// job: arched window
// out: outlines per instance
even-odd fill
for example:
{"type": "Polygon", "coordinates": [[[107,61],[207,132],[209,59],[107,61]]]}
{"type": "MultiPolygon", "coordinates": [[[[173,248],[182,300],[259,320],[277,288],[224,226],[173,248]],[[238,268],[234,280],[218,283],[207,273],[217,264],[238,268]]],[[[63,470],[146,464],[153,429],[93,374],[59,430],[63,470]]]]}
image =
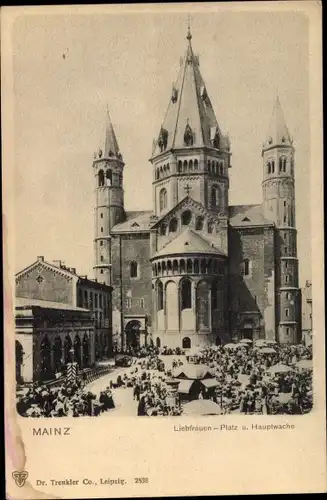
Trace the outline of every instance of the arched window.
{"type": "Polygon", "coordinates": [[[167,173],[169,176],[170,172],[170,166],[168,162],[167,167],[167,173]]]}
{"type": "Polygon", "coordinates": [[[209,234],[213,233],[214,225],[212,222],[209,222],[208,225],[208,233],[211,233],[209,234]]]}
{"type": "Polygon", "coordinates": [[[180,264],[180,273],[183,274],[185,273],[186,268],[185,264],[185,260],[183,259],[181,259],[180,264]]]}
{"type": "Polygon", "coordinates": [[[155,178],[156,180],[159,179],[159,171],[158,167],[155,171],[155,178]]]}
{"type": "Polygon", "coordinates": [[[187,259],[187,274],[192,274],[193,270],[192,261],[191,259],[187,259]]]}
{"type": "Polygon", "coordinates": [[[173,260],[173,274],[177,274],[178,272],[178,262],[177,260],[173,260]]]}
{"type": "Polygon", "coordinates": [[[212,309],[213,311],[218,309],[219,308],[219,304],[218,295],[219,297],[218,283],[215,279],[212,284],[212,289],[211,293],[212,299],[212,309]]]}
{"type": "Polygon", "coordinates": [[[192,307],[192,284],[190,280],[185,278],[182,282],[181,287],[181,310],[193,308],[192,307]]]}
{"type": "Polygon", "coordinates": [[[189,171],[193,171],[193,162],[191,159],[189,162],[189,171]]]}
{"type": "Polygon", "coordinates": [[[167,174],[166,165],[164,165],[163,170],[164,176],[168,175],[167,174]]]}
{"type": "Polygon", "coordinates": [[[110,169],[106,171],[106,184],[107,186],[111,186],[112,184],[112,172],[110,169]]]}
{"type": "Polygon", "coordinates": [[[219,168],[219,174],[222,175],[223,175],[224,172],[223,163],[220,163],[219,168]]]}
{"type": "Polygon", "coordinates": [[[100,170],[98,173],[98,186],[104,186],[104,174],[103,170],[100,170]]]}
{"type": "Polygon", "coordinates": [[[273,159],[271,162],[271,173],[274,173],[275,171],[275,163],[273,159]]]}
{"type": "Polygon", "coordinates": [[[199,262],[196,258],[194,261],[194,272],[195,274],[199,274],[199,262]]]}
{"type": "Polygon", "coordinates": [[[178,227],[178,222],[177,218],[173,218],[173,220],[172,218],[169,224],[169,232],[176,232],[178,227]]]}
{"type": "Polygon", "coordinates": [[[241,265],[241,275],[245,276],[249,276],[251,271],[251,263],[249,259],[244,259],[244,260],[241,265]]]}
{"type": "Polygon", "coordinates": [[[160,211],[163,211],[167,206],[167,190],[164,188],[160,190],[159,197],[160,211]]]}
{"type": "Polygon", "coordinates": [[[162,223],[164,224],[161,224],[160,229],[160,234],[162,235],[166,235],[166,228],[167,228],[166,224],[162,223]]]}
{"type": "Polygon", "coordinates": [[[158,311],[163,309],[163,283],[160,281],[159,280],[157,287],[157,307],[158,311]]]}
{"type": "Polygon", "coordinates": [[[219,192],[217,187],[215,186],[213,186],[211,192],[211,204],[212,208],[220,206],[219,205],[219,192]]]}
{"type": "Polygon", "coordinates": [[[179,160],[178,165],[178,172],[181,173],[182,171],[182,165],[183,165],[181,160],[179,160]]]}
{"type": "Polygon", "coordinates": [[[189,337],[184,337],[182,341],[182,347],[183,349],[187,349],[191,348],[191,341],[189,337]]]}
{"type": "Polygon", "coordinates": [[[271,164],[269,161],[267,164],[267,171],[269,175],[271,172],[271,164]]]}
{"type": "Polygon", "coordinates": [[[172,264],[171,260],[168,260],[167,263],[167,272],[170,273],[172,272],[172,264]]]}
{"type": "Polygon", "coordinates": [[[194,161],[194,170],[197,171],[198,169],[198,161],[196,158],[194,161]]]}
{"type": "Polygon", "coordinates": [[[136,261],[132,261],[130,264],[130,277],[132,278],[136,278],[138,275],[138,265],[136,261]]]}
{"type": "Polygon", "coordinates": [[[209,159],[207,163],[208,167],[208,172],[211,173],[211,163],[209,159]]]}
{"type": "Polygon", "coordinates": [[[191,211],[187,210],[183,212],[181,216],[182,225],[188,225],[190,223],[192,216],[192,215],[191,211]]]}
{"type": "Polygon", "coordinates": [[[163,177],[163,169],[161,165],[159,172],[160,179],[161,178],[163,177]]]}
{"type": "Polygon", "coordinates": [[[186,172],[188,167],[188,163],[187,160],[184,160],[183,167],[183,172],[186,172]]]}
{"type": "Polygon", "coordinates": [[[286,172],[286,165],[287,161],[285,157],[283,159],[283,172],[286,172]]]}
{"type": "Polygon", "coordinates": [[[196,224],[195,229],[198,230],[203,230],[203,228],[204,222],[203,217],[199,216],[196,219],[196,224]]]}

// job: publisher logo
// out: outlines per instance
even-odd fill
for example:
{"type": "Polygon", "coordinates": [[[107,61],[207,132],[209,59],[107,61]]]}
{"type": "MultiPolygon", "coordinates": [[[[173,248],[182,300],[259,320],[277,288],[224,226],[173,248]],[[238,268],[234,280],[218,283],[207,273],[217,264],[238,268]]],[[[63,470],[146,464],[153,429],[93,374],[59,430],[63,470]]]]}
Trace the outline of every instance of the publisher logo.
{"type": "Polygon", "coordinates": [[[17,486],[20,487],[24,486],[25,483],[28,476],[28,473],[25,471],[18,472],[20,471],[14,471],[12,474],[12,476],[17,486]]]}

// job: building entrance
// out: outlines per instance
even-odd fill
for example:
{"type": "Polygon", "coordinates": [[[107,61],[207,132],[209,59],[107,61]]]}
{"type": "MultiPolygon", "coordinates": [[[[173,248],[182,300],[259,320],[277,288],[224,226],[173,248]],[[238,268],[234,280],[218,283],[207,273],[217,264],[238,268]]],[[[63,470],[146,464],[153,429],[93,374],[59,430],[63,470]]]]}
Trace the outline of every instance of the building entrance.
{"type": "Polygon", "coordinates": [[[128,322],[125,329],[126,346],[129,347],[139,347],[140,345],[140,332],[141,326],[140,322],[136,320],[131,320],[133,321],[128,322]]]}

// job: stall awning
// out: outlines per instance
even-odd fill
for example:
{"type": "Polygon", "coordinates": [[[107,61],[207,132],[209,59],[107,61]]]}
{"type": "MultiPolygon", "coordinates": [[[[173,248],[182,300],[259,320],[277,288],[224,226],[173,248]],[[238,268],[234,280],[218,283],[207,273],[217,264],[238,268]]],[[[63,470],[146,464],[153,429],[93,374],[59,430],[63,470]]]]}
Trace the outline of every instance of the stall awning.
{"type": "Polygon", "coordinates": [[[206,380],[202,380],[201,382],[205,387],[210,388],[215,387],[220,385],[218,381],[215,379],[204,379],[206,380]]]}
{"type": "Polygon", "coordinates": [[[194,381],[192,380],[181,380],[179,385],[178,390],[179,393],[183,393],[188,394],[192,385],[194,381]]]}

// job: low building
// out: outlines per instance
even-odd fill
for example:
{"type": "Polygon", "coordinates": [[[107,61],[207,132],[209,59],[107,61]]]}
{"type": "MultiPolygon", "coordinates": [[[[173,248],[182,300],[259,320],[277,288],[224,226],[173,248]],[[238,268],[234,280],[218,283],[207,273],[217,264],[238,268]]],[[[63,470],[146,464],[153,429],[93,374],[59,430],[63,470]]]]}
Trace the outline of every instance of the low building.
{"type": "Polygon", "coordinates": [[[306,281],[305,287],[302,290],[301,296],[302,316],[302,340],[305,345],[312,345],[312,284],[310,281],[306,281]]]}
{"type": "Polygon", "coordinates": [[[46,379],[53,375],[59,365],[60,338],[61,344],[61,363],[67,363],[70,358],[67,353],[69,349],[75,348],[77,342],[75,360],[82,367],[112,356],[112,288],[104,283],[89,279],[85,276],[79,276],[74,268],[68,268],[60,261],[46,262],[41,255],[34,263],[16,274],[16,333],[17,337],[16,350],[18,359],[25,356],[33,356],[32,368],[24,367],[24,360],[16,365],[17,378],[22,376],[24,380],[36,380],[40,377],[46,379]],[[45,355],[47,360],[52,360],[48,371],[36,366],[44,362],[43,339],[45,343],[45,352],[50,345],[50,354],[45,355]],[[88,343],[89,355],[83,349],[83,342],[88,343]],[[66,340],[66,352],[64,344],[66,340]],[[56,338],[56,348],[54,342],[56,338]]]}
{"type": "Polygon", "coordinates": [[[80,369],[91,367],[95,361],[95,336],[94,319],[89,310],[65,304],[43,300],[24,298],[16,298],[15,311],[16,337],[16,383],[24,383],[54,379],[57,374],[61,373],[69,362],[76,361],[80,369]]]}

